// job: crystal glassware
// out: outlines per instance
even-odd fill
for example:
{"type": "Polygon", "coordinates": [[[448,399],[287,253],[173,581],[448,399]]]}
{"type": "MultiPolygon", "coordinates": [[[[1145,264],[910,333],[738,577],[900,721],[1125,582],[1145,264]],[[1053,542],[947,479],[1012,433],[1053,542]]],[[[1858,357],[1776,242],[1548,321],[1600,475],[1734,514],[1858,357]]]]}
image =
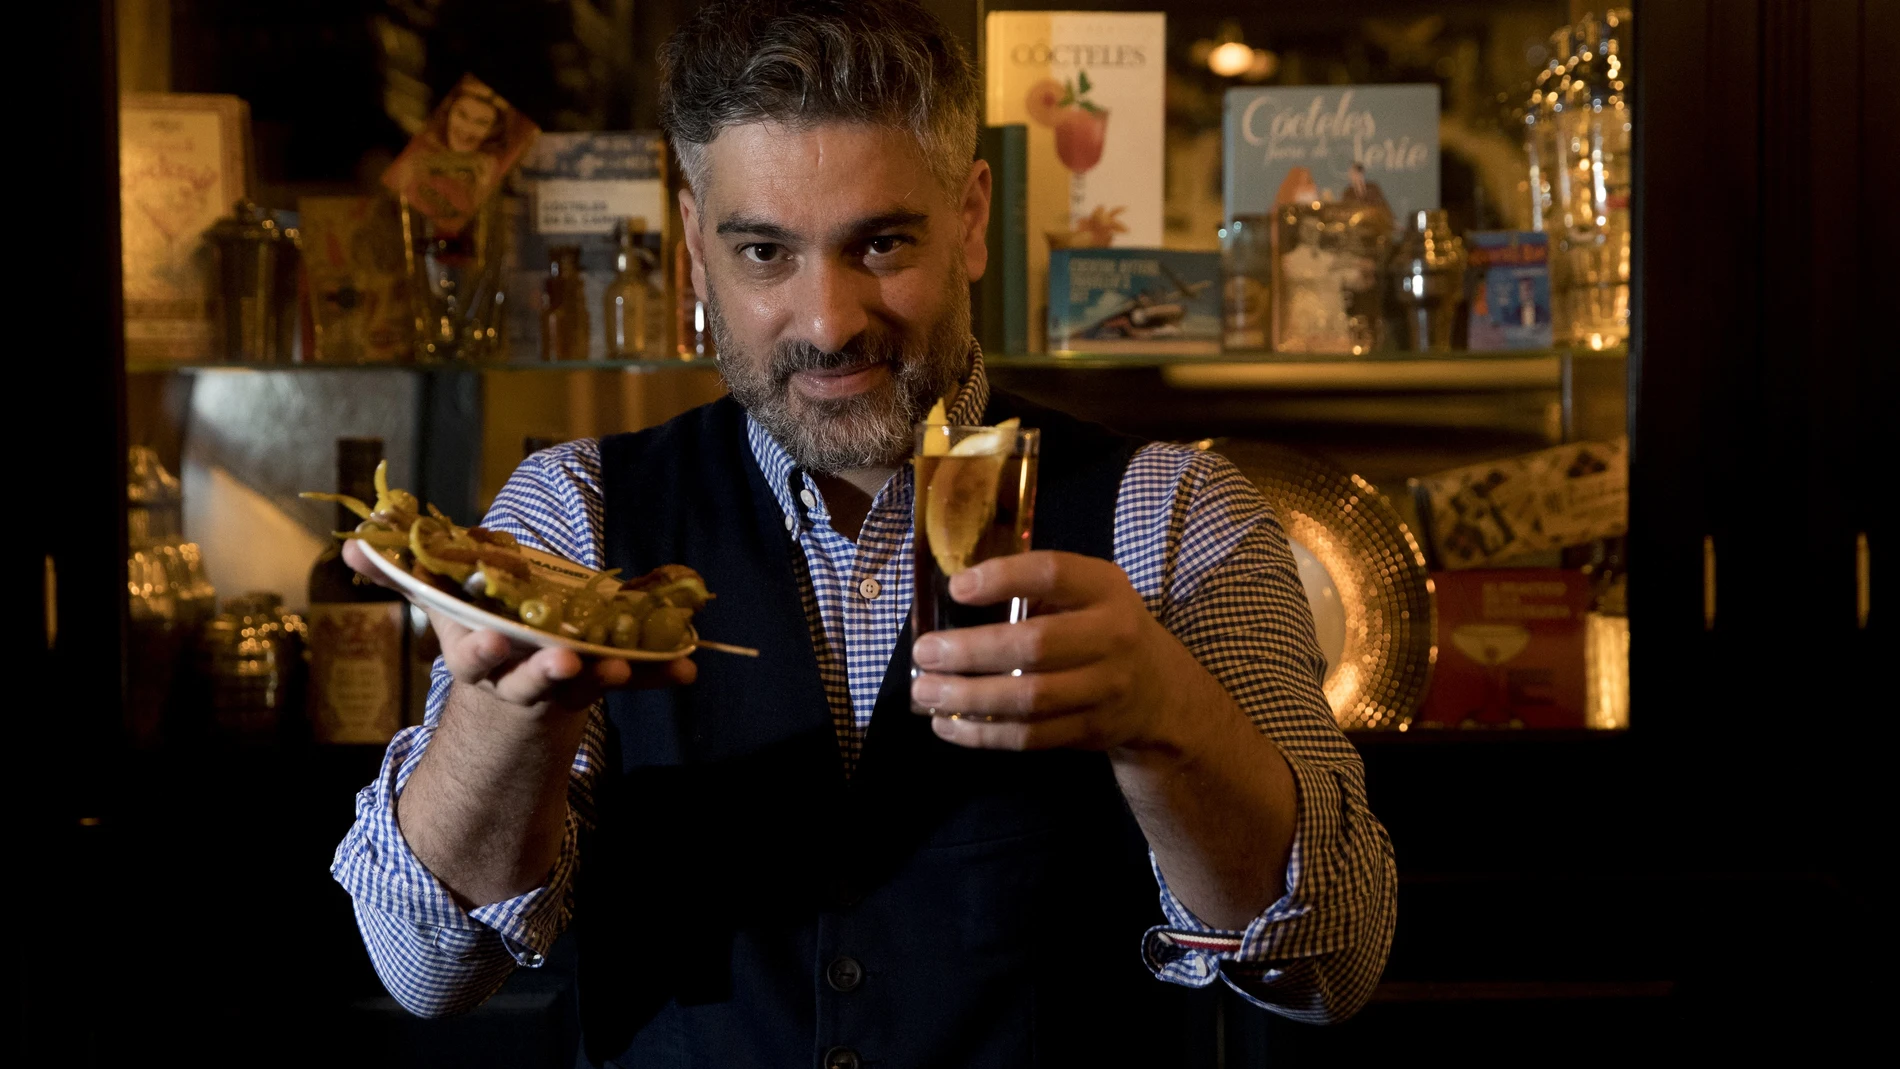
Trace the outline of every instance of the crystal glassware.
{"type": "Polygon", "coordinates": [[[505,244],[501,198],[491,197],[475,211],[474,217],[455,234],[443,235],[429,218],[404,198],[400,201],[405,262],[415,322],[415,356],[420,361],[488,362],[505,356],[503,271],[505,244]]]}

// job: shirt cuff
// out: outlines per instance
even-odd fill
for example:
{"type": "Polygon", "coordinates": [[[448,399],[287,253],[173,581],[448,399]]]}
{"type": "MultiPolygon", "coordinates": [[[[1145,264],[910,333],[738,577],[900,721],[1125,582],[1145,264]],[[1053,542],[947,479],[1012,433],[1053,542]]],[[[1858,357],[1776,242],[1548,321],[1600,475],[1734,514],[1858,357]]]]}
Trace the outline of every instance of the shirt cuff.
{"type": "MultiPolygon", "coordinates": [[[[396,821],[395,803],[433,733],[430,727],[410,727],[398,733],[387,749],[377,779],[356,794],[356,820],[337,850],[330,871],[359,907],[380,913],[387,923],[402,924],[455,959],[467,961],[481,954],[482,945],[496,934],[518,965],[539,967],[559,933],[565,888],[572,869],[572,850],[565,850],[546,884],[516,897],[465,912],[446,888],[409,849],[396,821]]],[[[576,830],[570,815],[566,834],[572,839],[576,830]]]]}
{"type": "Polygon", "coordinates": [[[1313,908],[1313,884],[1326,882],[1308,863],[1315,845],[1337,840],[1337,830],[1321,825],[1324,815],[1340,813],[1341,785],[1328,769],[1285,755],[1296,786],[1295,827],[1286,868],[1284,893],[1243,929],[1218,929],[1204,923],[1174,896],[1151,851],[1150,858],[1166,923],[1146,931],[1142,948],[1144,961],[1159,979],[1187,986],[1205,987],[1224,974],[1237,974],[1254,984],[1273,982],[1291,961],[1333,951],[1333,940],[1312,938],[1324,926],[1325,912],[1313,908]]]}

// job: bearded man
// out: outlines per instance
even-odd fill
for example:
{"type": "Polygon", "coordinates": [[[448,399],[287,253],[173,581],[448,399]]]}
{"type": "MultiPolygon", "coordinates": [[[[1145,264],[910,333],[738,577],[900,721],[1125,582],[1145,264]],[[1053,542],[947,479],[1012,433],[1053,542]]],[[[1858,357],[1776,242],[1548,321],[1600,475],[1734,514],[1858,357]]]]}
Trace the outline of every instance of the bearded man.
{"type": "Polygon", "coordinates": [[[1125,438],[990,388],[969,327],[968,281],[985,271],[991,171],[973,158],[981,103],[977,74],[939,23],[910,0],[740,0],[703,5],[663,50],[662,121],[687,178],[681,221],[731,396],[654,429],[557,446],[523,462],[483,522],[533,545],[630,576],[675,561],[697,568],[720,595],[698,617],[705,634],[761,649],[759,659],[643,666],[512,647],[502,636],[435,620],[444,648],[425,723],[396,737],[334,864],[384,984],[412,1012],[433,1016],[472,1007],[574,930],[584,1054],[595,1065],[720,1067],[1187,1065],[1211,1049],[1213,984],[1302,1021],[1339,1020],[1364,1004],[1381,970],[1392,932],[1394,878],[1389,840],[1365,804],[1361,761],[1336,727],[1319,685],[1325,668],[1286,538],[1252,485],[1216,454],[1125,438]],[[1030,619],[912,637],[912,427],[941,399],[951,423],[992,425],[1014,417],[1043,435],[1034,549],[958,573],[949,593],[971,606],[1031,599],[1030,619]]]}

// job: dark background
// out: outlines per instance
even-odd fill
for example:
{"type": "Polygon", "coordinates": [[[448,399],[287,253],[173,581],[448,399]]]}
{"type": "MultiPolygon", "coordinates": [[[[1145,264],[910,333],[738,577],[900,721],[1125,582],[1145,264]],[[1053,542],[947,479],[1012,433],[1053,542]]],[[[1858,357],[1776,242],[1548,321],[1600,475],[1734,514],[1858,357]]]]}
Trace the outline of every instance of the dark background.
{"type": "MultiPolygon", "coordinates": [[[[1884,177],[1896,174],[1896,6],[1875,0],[1656,0],[1639,6],[1636,332],[1631,352],[1633,728],[1622,736],[1363,739],[1373,806],[1390,828],[1401,866],[1399,934],[1378,1000],[1352,1023],[1316,1030],[1229,1005],[1226,1065],[1455,1058],[1471,1064],[1839,1059],[1873,1034],[1892,926],[1876,864],[1888,836],[1876,794],[1892,705],[1873,680],[1893,651],[1880,595],[1867,628],[1853,623],[1851,543],[1863,531],[1880,553],[1891,441],[1875,432],[1891,405],[1893,255],[1900,233],[1884,177]],[[1703,539],[1718,550],[1720,612],[1704,627],[1703,539]]],[[[87,621],[85,636],[43,653],[32,628],[11,799],[22,830],[7,894],[18,937],[10,973],[25,1064],[125,1064],[169,1056],[198,1064],[558,1065],[567,1033],[560,961],[461,1021],[409,1021],[381,995],[326,866],[374,753],[130,751],[118,744],[123,583],[96,562],[123,559],[123,389],[116,309],[117,228],[110,13],[79,3],[36,7],[22,39],[44,47],[62,201],[82,209],[27,220],[26,247],[69,251],[35,294],[64,324],[65,356],[36,373],[51,385],[32,481],[57,521],[27,525],[19,582],[37,587],[40,555],[58,560],[60,618],[87,621]]],[[[634,5],[617,39],[580,14],[618,11],[613,3],[173,0],[172,87],[242,93],[252,103],[264,190],[355,189],[405,140],[385,103],[392,84],[437,92],[470,68],[551,129],[652,125],[650,51],[679,14],[669,4],[634,5]]],[[[1386,2],[1274,11],[1272,23],[1305,26],[1424,11],[1476,19],[1487,5],[1386,2]]],[[[1347,430],[1287,425],[1281,437],[1346,448],[1347,430]]],[[[1219,20],[1228,4],[1169,4],[1177,25],[1219,20]]],[[[1056,380],[1041,386],[1110,407],[1127,391],[1095,383],[1094,396],[1056,380]]],[[[938,3],[960,32],[975,34],[974,5],[938,3]]]]}

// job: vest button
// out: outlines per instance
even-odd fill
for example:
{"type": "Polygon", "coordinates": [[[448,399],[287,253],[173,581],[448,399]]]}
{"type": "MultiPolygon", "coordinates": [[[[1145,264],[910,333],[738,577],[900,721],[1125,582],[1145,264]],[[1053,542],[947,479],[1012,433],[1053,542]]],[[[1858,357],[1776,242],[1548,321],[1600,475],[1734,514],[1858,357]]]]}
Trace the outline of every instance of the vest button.
{"type": "Polygon", "coordinates": [[[829,1049],[825,1053],[823,1063],[824,1069],[860,1069],[861,1061],[859,1054],[849,1047],[838,1046],[829,1049]]]}
{"type": "Polygon", "coordinates": [[[857,988],[863,980],[863,970],[861,964],[854,958],[844,956],[836,959],[829,966],[826,973],[827,982],[835,990],[841,992],[849,992],[857,988]]]}

